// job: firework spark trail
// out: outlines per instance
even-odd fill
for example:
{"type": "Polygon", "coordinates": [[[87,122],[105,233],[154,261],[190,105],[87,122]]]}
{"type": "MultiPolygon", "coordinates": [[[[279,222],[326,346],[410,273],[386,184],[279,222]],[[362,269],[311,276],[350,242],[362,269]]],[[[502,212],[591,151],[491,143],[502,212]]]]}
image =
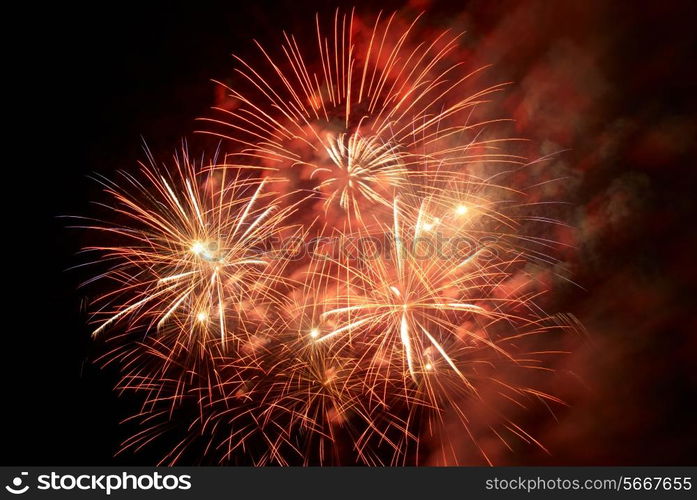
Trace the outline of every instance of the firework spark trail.
{"type": "Polygon", "coordinates": [[[529,266],[557,265],[553,253],[558,244],[544,227],[561,223],[537,213],[547,205],[531,198],[519,174],[534,165],[512,149],[518,139],[492,136],[491,126],[506,120],[476,119],[476,110],[504,87],[498,84],[471,93],[475,72],[453,59],[460,37],[446,31],[426,42],[417,38],[416,19],[405,25],[397,15],[379,16],[368,26],[355,16],[336,11],[328,35],[317,16],[315,51],[304,50],[292,35],[285,34],[279,58],[257,43],[264,62],[257,68],[237,57],[239,87],[227,85],[232,105],[217,107],[214,118],[204,118],[208,133],[226,140],[225,161],[200,168],[183,152],[170,168],[141,165],[140,177],[124,173],[121,185],[104,179],[109,222],[93,221],[84,226],[111,240],[107,244],[86,248],[110,267],[91,282],[109,283],[108,290],[93,301],[95,336],[112,344],[101,361],[119,365],[123,374],[117,389],[143,395],[142,409],[131,420],[142,427],[121,449],[137,451],[169,432],[179,436],[160,463],[175,464],[195,445],[203,456],[223,463],[282,464],[364,463],[369,465],[422,463],[424,448],[438,449],[438,463],[457,464],[463,456],[448,439],[447,422],[454,419],[486,463],[492,463],[473,414],[486,412],[485,430],[509,449],[512,438],[544,448],[515,421],[516,410],[531,403],[564,404],[520,373],[548,371],[547,357],[565,353],[537,340],[547,334],[578,330],[576,323],[547,315],[535,302],[543,292],[529,266]],[[379,247],[377,254],[361,246],[368,240],[379,247]],[[444,254],[441,238],[452,246],[444,254]],[[314,244],[315,236],[330,237],[314,244]]]}

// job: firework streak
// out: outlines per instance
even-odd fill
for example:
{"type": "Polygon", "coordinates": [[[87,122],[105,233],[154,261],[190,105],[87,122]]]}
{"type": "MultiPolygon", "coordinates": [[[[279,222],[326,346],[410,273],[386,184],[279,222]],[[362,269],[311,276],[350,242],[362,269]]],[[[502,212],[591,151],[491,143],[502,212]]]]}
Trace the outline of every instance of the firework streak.
{"type": "Polygon", "coordinates": [[[316,19],[316,45],[303,48],[292,35],[284,34],[281,48],[273,53],[260,45],[258,66],[238,58],[235,76],[224,86],[228,98],[203,119],[200,132],[222,138],[224,159],[194,162],[185,148],[163,167],[150,156],[136,174],[123,173],[117,182],[104,179],[106,216],[82,223],[103,241],[85,249],[105,270],[88,281],[101,291],[92,301],[93,336],[108,347],[100,362],[118,366],[122,374],[117,390],[141,394],[143,408],[129,420],[141,426],[120,449],[136,451],[166,435],[168,446],[160,463],[200,460],[204,463],[299,464],[367,464],[372,465],[492,463],[492,449],[521,442],[544,447],[515,421],[523,408],[536,404],[551,408],[564,402],[543,389],[543,375],[553,373],[551,358],[562,353],[554,339],[578,327],[571,316],[545,314],[536,300],[545,290],[535,271],[557,264],[551,253],[557,245],[547,228],[561,224],[540,212],[547,205],[534,191],[526,172],[542,165],[514,152],[521,140],[495,135],[504,121],[478,112],[505,86],[498,84],[474,91],[479,73],[457,59],[460,37],[447,31],[431,37],[419,37],[417,18],[407,23],[394,13],[365,22],[350,12],[337,12],[328,24],[316,19]]]}

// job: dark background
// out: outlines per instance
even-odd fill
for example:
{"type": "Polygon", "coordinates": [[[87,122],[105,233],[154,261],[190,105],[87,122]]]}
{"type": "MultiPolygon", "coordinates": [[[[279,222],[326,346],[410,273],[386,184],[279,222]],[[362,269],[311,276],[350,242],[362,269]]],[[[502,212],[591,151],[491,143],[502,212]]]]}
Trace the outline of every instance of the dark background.
{"type": "MultiPolygon", "coordinates": [[[[560,291],[558,309],[574,313],[585,325],[592,341],[569,359],[567,369],[582,381],[565,395],[571,406],[558,414],[559,422],[539,429],[537,437],[551,449],[549,456],[532,449],[502,458],[509,464],[696,464],[697,437],[695,405],[697,330],[694,283],[697,279],[695,221],[695,104],[695,7],[689,2],[540,2],[477,1],[452,2],[355,2],[360,13],[404,7],[406,13],[426,8],[429,25],[464,27],[471,56],[494,64],[501,78],[514,82],[502,105],[516,119],[522,135],[566,151],[557,166],[571,177],[578,251],[567,260],[581,288],[560,291]]],[[[2,364],[2,440],[0,459],[3,465],[152,464],[154,453],[112,457],[128,432],[117,424],[133,407],[111,391],[115,374],[90,363],[97,353],[90,340],[78,284],[88,275],[67,269],[81,262],[75,255],[84,237],[68,229],[58,215],[89,214],[89,200],[99,200],[99,190],[86,176],[134,166],[141,155],[141,135],[155,153],[167,157],[217,98],[209,78],[223,78],[232,72],[231,53],[248,51],[251,37],[275,44],[283,27],[293,31],[312,29],[315,10],[329,15],[340,2],[100,2],[99,6],[68,5],[28,6],[6,17],[4,79],[14,88],[4,94],[5,161],[3,167],[4,234],[2,364]]]]}

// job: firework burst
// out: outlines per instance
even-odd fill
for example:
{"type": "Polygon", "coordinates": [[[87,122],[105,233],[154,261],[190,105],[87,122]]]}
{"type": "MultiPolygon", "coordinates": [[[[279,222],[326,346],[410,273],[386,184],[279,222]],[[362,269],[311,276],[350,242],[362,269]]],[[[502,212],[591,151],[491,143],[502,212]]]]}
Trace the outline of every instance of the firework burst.
{"type": "Polygon", "coordinates": [[[534,212],[547,204],[531,201],[520,175],[533,165],[509,148],[517,139],[495,137],[489,127],[504,120],[479,118],[478,109],[504,87],[498,84],[471,93],[474,72],[454,59],[459,36],[446,31],[424,42],[417,37],[416,19],[406,25],[395,13],[365,25],[358,16],[336,12],[327,35],[316,18],[316,45],[305,51],[292,35],[285,34],[279,58],[257,43],[263,62],[256,68],[239,57],[235,85],[224,85],[230,97],[205,121],[207,133],[225,139],[225,161],[198,166],[184,152],[168,168],[142,164],[139,176],[124,173],[119,183],[101,180],[110,199],[105,220],[85,224],[108,242],[91,248],[109,268],[92,280],[110,284],[93,302],[94,335],[116,343],[102,359],[120,365],[123,375],[117,389],[144,395],[142,410],[132,418],[144,428],[123,443],[123,450],[137,450],[168,432],[180,435],[161,463],[176,464],[196,442],[201,455],[222,463],[282,464],[349,463],[379,464],[458,463],[464,455],[446,438],[453,420],[489,464],[491,455],[480,444],[476,415],[488,415],[482,426],[509,449],[511,438],[541,446],[515,419],[510,405],[563,403],[520,373],[549,371],[547,359],[564,351],[539,343],[544,334],[578,329],[571,319],[547,315],[535,302],[543,292],[529,265],[557,264],[552,255],[557,243],[541,227],[558,223],[534,212]]]}
{"type": "Polygon", "coordinates": [[[379,14],[371,28],[353,15],[337,11],[328,34],[323,33],[321,20],[316,18],[316,44],[313,50],[303,50],[293,35],[284,35],[281,56],[275,57],[257,42],[264,64],[255,67],[237,57],[239,88],[223,84],[229,95],[228,105],[215,108],[216,116],[202,119],[209,125],[205,132],[224,138],[239,149],[234,155],[236,163],[262,165],[295,182],[295,187],[313,189],[321,194],[324,212],[334,209],[328,221],[343,231],[355,219],[354,229],[363,227],[365,213],[381,208],[389,215],[393,195],[439,168],[485,162],[493,164],[520,163],[520,158],[501,151],[500,146],[512,139],[484,138],[481,134],[484,127],[500,120],[474,120],[475,109],[504,87],[501,83],[470,94],[471,81],[481,69],[463,73],[463,62],[450,63],[449,59],[457,47],[459,36],[446,30],[428,43],[414,41],[416,20],[405,26],[395,13],[385,18],[379,14]]]}
{"type": "MultiPolygon", "coordinates": [[[[454,409],[458,419],[487,462],[491,463],[486,451],[479,447],[470,430],[468,403],[476,400],[479,409],[496,407],[500,402],[492,401],[489,394],[479,394],[483,379],[497,382],[499,396],[514,402],[529,397],[561,404],[560,400],[547,392],[520,384],[525,378],[519,371],[511,377],[510,368],[540,369],[539,355],[562,354],[558,351],[531,352],[530,339],[542,334],[573,329],[565,320],[548,316],[534,304],[534,299],[540,293],[530,289],[535,277],[530,276],[510,290],[509,282],[517,269],[526,262],[520,251],[505,244],[491,245],[492,231],[473,240],[465,223],[436,231],[426,207],[437,202],[425,198],[417,207],[401,206],[399,197],[394,199],[392,225],[383,229],[382,251],[359,252],[360,259],[327,257],[316,264],[308,279],[315,289],[304,295],[306,301],[300,307],[310,319],[302,327],[308,343],[325,346],[329,353],[360,360],[361,372],[355,375],[363,386],[365,414],[372,414],[376,423],[362,437],[361,451],[369,447],[368,442],[387,442],[392,464],[409,463],[417,459],[407,450],[418,447],[419,428],[427,421],[429,430],[442,426],[445,413],[454,409]]],[[[495,427],[502,426],[519,439],[539,444],[512,420],[497,414],[500,423],[487,426],[498,438],[505,441],[495,427]]],[[[457,462],[457,453],[443,451],[442,463],[457,462]]],[[[451,206],[454,218],[461,218],[468,213],[451,206]]],[[[448,227],[449,221],[444,217],[436,223],[448,227]]]]}
{"type": "Polygon", "coordinates": [[[293,208],[280,209],[266,200],[271,195],[264,191],[264,183],[240,171],[234,173],[220,166],[196,167],[186,153],[175,157],[173,169],[158,169],[151,158],[151,165],[141,164],[140,178],[123,172],[121,185],[102,179],[106,191],[113,203],[104,205],[114,216],[116,223],[95,222],[84,227],[98,231],[113,240],[115,244],[87,247],[86,251],[100,253],[99,263],[110,262],[109,269],[94,279],[111,282],[111,290],[94,300],[96,328],[93,333],[96,337],[122,322],[130,329],[170,331],[173,325],[181,334],[180,342],[216,334],[223,343],[236,339],[245,326],[264,319],[267,307],[278,301],[278,293],[282,290],[281,261],[268,259],[265,252],[275,238],[290,231],[283,223],[293,208]]]}

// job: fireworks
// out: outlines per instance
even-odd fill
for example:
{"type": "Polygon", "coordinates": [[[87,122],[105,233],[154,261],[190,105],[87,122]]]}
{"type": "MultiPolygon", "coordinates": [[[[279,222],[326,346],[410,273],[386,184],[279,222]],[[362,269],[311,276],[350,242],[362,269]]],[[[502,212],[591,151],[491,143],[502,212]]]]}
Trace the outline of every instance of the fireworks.
{"type": "Polygon", "coordinates": [[[105,191],[114,200],[107,207],[119,218],[119,224],[95,224],[86,226],[115,238],[117,244],[91,247],[85,250],[99,252],[104,260],[114,263],[107,271],[94,279],[112,282],[114,289],[95,300],[95,304],[105,304],[95,310],[95,318],[105,317],[93,333],[96,337],[121,322],[131,329],[160,330],[178,323],[183,336],[190,338],[192,329],[205,337],[214,333],[224,342],[236,338],[237,330],[228,325],[244,328],[260,310],[277,300],[282,279],[276,262],[268,261],[262,254],[265,245],[289,227],[281,225],[292,209],[279,210],[275,205],[266,203],[269,193],[263,193],[264,182],[243,176],[239,171],[232,177],[227,169],[211,170],[197,168],[184,153],[174,159],[174,168],[161,171],[154,166],[141,165],[141,179],[124,172],[124,186],[104,180],[105,191]]]}
{"type": "Polygon", "coordinates": [[[243,165],[259,164],[276,170],[278,175],[308,181],[299,183],[297,189],[308,186],[322,194],[325,211],[338,208],[327,220],[344,231],[353,218],[358,220],[357,228],[364,227],[363,213],[382,207],[391,210],[393,194],[440,170],[482,162],[503,164],[522,160],[499,149],[508,139],[482,138],[481,129],[497,120],[473,120],[474,109],[503,88],[500,83],[471,94],[468,86],[479,70],[462,74],[462,62],[450,63],[448,59],[457,48],[458,36],[446,31],[426,42],[411,40],[416,20],[405,27],[395,13],[384,19],[379,14],[371,28],[353,15],[336,11],[329,34],[324,34],[320,18],[316,17],[316,44],[314,51],[301,49],[294,36],[285,35],[278,59],[257,43],[264,64],[257,68],[238,57],[240,90],[221,83],[229,95],[229,106],[214,108],[215,117],[201,119],[208,125],[204,132],[224,138],[239,149],[230,154],[243,165]]]}
{"type": "MultiPolygon", "coordinates": [[[[425,262],[414,255],[416,251],[414,238],[405,239],[401,225],[398,198],[394,199],[394,228],[393,232],[394,254],[392,259],[374,262],[362,270],[347,268],[348,272],[357,275],[364,283],[356,287],[363,290],[357,305],[347,305],[356,300],[353,295],[345,297],[346,306],[327,310],[321,315],[325,318],[355,314],[351,321],[316,339],[323,341],[345,332],[354,332],[361,326],[381,330],[380,334],[373,336],[373,341],[379,345],[378,350],[390,350],[391,342],[384,337],[392,336],[400,341],[402,352],[398,358],[405,360],[410,377],[416,381],[416,370],[423,371],[432,369],[433,361],[424,357],[425,346],[435,348],[449,366],[463,378],[463,382],[468,383],[442,346],[429,331],[429,325],[445,325],[447,330],[456,330],[458,325],[447,320],[448,313],[461,312],[486,316],[490,314],[481,306],[463,301],[461,296],[468,289],[461,281],[474,282],[477,276],[466,272],[456,276],[458,266],[451,266],[437,258],[425,262]],[[404,251],[407,244],[412,246],[411,251],[404,251]]],[[[417,221],[415,233],[421,225],[417,221]]]]}
{"type": "Polygon", "coordinates": [[[387,144],[378,145],[375,138],[369,139],[363,138],[357,132],[348,137],[342,133],[335,142],[330,144],[327,151],[335,168],[317,168],[312,172],[311,177],[324,171],[331,173],[317,187],[321,191],[326,189],[327,194],[324,204],[330,206],[336,197],[343,211],[360,214],[361,200],[390,206],[389,197],[407,181],[407,171],[401,163],[399,155],[387,144]],[[389,186],[390,192],[385,194],[379,192],[379,186],[389,186]]]}
{"type": "Polygon", "coordinates": [[[114,345],[101,359],[120,365],[123,375],[117,389],[143,394],[143,407],[133,419],[144,427],[123,443],[123,450],[137,450],[164,434],[180,435],[161,462],[176,463],[194,448],[209,462],[267,464],[322,463],[419,464],[427,447],[432,463],[458,463],[463,455],[444,437],[453,418],[484,460],[491,463],[488,453],[479,443],[471,409],[488,416],[485,429],[508,448],[511,437],[542,446],[519,426],[503,403],[523,406],[522,400],[562,403],[541,389],[521,383],[520,370],[547,371],[543,358],[559,351],[537,345],[540,334],[574,328],[572,322],[547,316],[533,301],[543,291],[526,265],[554,262],[548,253],[555,243],[528,223],[553,221],[531,214],[526,191],[510,178],[529,167],[524,157],[508,151],[516,139],[494,137],[488,127],[502,120],[477,118],[477,109],[504,86],[496,85],[472,92],[472,78],[478,73],[453,60],[459,37],[448,32],[419,40],[415,21],[405,25],[396,13],[365,25],[359,17],[337,11],[327,35],[318,16],[314,50],[303,50],[294,36],[285,34],[279,58],[258,44],[264,63],[257,68],[238,57],[237,85],[225,85],[231,99],[205,120],[205,133],[224,138],[225,160],[196,164],[184,150],[169,166],[158,167],[153,157],[136,175],[123,173],[119,183],[101,180],[109,197],[104,218],[85,225],[107,242],[87,248],[107,269],[93,279],[105,291],[92,300],[94,336],[114,345]]]}

